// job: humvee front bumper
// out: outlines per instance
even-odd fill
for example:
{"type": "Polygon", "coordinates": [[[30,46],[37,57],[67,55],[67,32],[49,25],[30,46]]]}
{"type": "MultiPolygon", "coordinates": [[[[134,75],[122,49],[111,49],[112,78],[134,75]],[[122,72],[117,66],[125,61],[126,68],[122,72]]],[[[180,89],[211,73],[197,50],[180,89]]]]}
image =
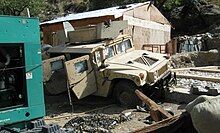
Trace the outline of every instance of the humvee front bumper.
{"type": "Polygon", "coordinates": [[[165,73],[163,74],[165,75],[161,75],[161,79],[160,77],[156,82],[149,85],[149,86],[154,87],[162,88],[166,88],[170,86],[171,86],[171,85],[176,83],[176,74],[173,72],[169,71],[165,73]]]}
{"type": "Polygon", "coordinates": [[[157,81],[157,82],[152,85],[153,84],[147,84],[141,87],[141,89],[146,95],[151,96],[149,97],[156,100],[161,99],[162,101],[165,97],[165,92],[166,88],[170,87],[172,84],[176,83],[176,74],[172,72],[168,71],[170,72],[167,72],[167,73],[163,75],[163,77],[158,80],[157,81]]]}

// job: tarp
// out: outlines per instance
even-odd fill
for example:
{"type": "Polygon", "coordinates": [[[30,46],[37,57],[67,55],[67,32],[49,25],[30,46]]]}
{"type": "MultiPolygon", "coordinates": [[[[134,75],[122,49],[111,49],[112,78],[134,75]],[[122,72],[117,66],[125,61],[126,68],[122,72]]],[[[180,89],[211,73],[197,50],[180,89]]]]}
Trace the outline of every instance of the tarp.
{"type": "Polygon", "coordinates": [[[193,124],[196,129],[199,133],[219,133],[220,131],[220,96],[214,97],[205,96],[201,96],[199,97],[187,105],[186,108],[187,112],[189,112],[191,116],[193,124]]]}

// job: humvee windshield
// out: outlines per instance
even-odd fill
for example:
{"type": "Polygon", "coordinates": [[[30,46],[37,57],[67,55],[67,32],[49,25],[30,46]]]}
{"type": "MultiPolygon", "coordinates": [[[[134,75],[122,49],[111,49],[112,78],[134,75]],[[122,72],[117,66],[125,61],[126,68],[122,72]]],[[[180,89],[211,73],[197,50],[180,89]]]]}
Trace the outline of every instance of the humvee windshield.
{"type": "MultiPolygon", "coordinates": [[[[130,49],[131,47],[132,49],[132,45],[130,40],[129,39],[124,41],[123,41],[115,45],[110,46],[105,48],[104,52],[105,56],[105,59],[111,58],[112,57],[117,53],[117,54],[126,53],[126,51],[130,49]],[[114,49],[118,51],[116,52],[114,50],[114,49]]],[[[100,51],[96,51],[95,54],[95,58],[97,63],[100,63],[101,62],[100,51]]]]}
{"type": "Polygon", "coordinates": [[[106,47],[105,51],[104,49],[105,57],[106,59],[114,56],[114,51],[113,46],[109,46],[111,47],[106,47]]]}
{"type": "Polygon", "coordinates": [[[117,51],[120,55],[120,53],[125,53],[128,49],[132,48],[132,46],[130,40],[129,39],[125,41],[123,41],[120,43],[116,45],[117,51]]]}

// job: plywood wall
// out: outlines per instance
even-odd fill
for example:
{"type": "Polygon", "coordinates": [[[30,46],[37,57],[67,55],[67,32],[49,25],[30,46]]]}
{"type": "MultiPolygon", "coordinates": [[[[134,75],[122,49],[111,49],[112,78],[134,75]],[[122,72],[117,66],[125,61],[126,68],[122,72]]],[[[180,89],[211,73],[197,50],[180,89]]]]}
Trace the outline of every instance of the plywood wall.
{"type": "MultiPolygon", "coordinates": [[[[75,20],[69,21],[73,26],[73,27],[84,26],[93,24],[97,24],[103,22],[111,20],[128,20],[129,26],[124,30],[124,34],[129,34],[132,36],[134,44],[137,49],[142,49],[144,45],[148,44],[153,45],[164,45],[168,42],[170,41],[171,35],[171,27],[169,23],[165,17],[160,13],[158,9],[154,6],[153,5],[149,7],[149,4],[146,4],[127,11],[123,13],[123,16],[119,18],[114,18],[116,17],[112,15],[110,16],[106,16],[95,18],[88,18],[79,20],[75,20]]],[[[60,23],[51,24],[47,25],[43,25],[41,28],[43,29],[43,37],[44,43],[52,44],[52,33],[63,29],[63,27],[62,22],[60,23]]]]}
{"type": "Polygon", "coordinates": [[[128,28],[124,30],[124,33],[130,34],[133,38],[133,41],[135,45],[136,49],[143,49],[143,45],[149,44],[150,45],[164,45],[168,42],[170,41],[171,35],[171,26],[170,26],[168,21],[167,20],[159,11],[156,7],[152,6],[148,7],[148,5],[144,5],[142,6],[141,6],[126,12],[123,14],[123,18],[124,20],[128,20],[129,27],[128,28]]]}

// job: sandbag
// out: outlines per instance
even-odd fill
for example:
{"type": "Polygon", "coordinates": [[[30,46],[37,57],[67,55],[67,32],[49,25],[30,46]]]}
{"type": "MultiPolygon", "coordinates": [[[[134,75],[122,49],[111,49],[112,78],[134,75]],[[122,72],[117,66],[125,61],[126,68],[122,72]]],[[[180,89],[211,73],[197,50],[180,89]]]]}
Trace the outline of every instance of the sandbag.
{"type": "Polygon", "coordinates": [[[185,109],[186,109],[186,111],[190,113],[194,106],[196,106],[196,105],[204,102],[213,98],[215,97],[211,96],[201,95],[203,96],[200,96],[193,101],[188,104],[185,109]]]}
{"type": "Polygon", "coordinates": [[[187,112],[189,112],[191,116],[193,124],[196,129],[199,133],[219,133],[220,131],[220,96],[217,97],[201,96],[199,97],[187,105],[186,108],[187,112]]]}

